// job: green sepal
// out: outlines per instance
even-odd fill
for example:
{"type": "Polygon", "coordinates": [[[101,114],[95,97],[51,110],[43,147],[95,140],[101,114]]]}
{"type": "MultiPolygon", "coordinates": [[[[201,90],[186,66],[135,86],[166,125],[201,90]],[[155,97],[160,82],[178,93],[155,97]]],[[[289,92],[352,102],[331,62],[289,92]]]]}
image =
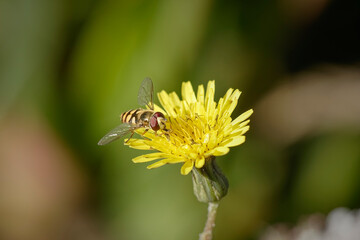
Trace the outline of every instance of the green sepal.
{"type": "Polygon", "coordinates": [[[199,201],[206,203],[213,202],[217,202],[226,195],[228,190],[229,184],[227,179],[215,162],[215,157],[211,156],[205,160],[205,164],[202,168],[198,168],[194,167],[192,170],[192,175],[193,187],[194,193],[199,201]]]}

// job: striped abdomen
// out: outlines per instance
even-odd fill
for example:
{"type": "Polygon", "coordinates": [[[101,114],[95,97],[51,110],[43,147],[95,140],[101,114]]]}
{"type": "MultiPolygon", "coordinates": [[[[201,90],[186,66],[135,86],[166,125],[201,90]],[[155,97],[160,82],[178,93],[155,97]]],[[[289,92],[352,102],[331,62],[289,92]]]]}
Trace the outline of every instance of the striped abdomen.
{"type": "Polygon", "coordinates": [[[127,123],[139,125],[144,127],[148,127],[149,125],[149,121],[150,117],[154,114],[154,111],[152,110],[140,109],[141,108],[137,109],[136,109],[125,112],[121,114],[120,118],[123,123],[127,123]]]}

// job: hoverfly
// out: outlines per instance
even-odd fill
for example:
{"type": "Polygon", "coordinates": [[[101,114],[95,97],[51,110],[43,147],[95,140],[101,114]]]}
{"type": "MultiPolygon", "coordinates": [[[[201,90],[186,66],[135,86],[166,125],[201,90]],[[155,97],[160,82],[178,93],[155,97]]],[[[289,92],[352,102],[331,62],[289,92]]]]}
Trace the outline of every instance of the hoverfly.
{"type": "Polygon", "coordinates": [[[135,130],[141,128],[145,128],[143,135],[149,130],[151,129],[155,131],[155,134],[159,130],[167,131],[166,126],[166,119],[164,115],[160,112],[155,112],[153,102],[153,91],[154,93],[153,83],[151,79],[147,77],[143,81],[140,87],[138,94],[138,104],[146,107],[149,109],[143,109],[141,108],[130,110],[121,114],[120,118],[122,122],[122,124],[118,126],[105,135],[98,143],[98,145],[104,145],[114,141],[122,137],[131,132],[132,133],[130,137],[127,141],[129,141],[135,132],[135,130]]]}

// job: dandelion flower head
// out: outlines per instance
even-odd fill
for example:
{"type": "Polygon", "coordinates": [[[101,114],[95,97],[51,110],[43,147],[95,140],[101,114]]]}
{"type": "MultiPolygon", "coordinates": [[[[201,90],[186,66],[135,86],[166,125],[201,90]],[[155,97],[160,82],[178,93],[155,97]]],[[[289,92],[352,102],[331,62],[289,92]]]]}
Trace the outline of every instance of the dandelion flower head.
{"type": "Polygon", "coordinates": [[[209,81],[207,85],[206,93],[203,85],[198,86],[196,95],[190,82],[183,82],[181,91],[182,99],[174,92],[168,94],[164,90],[157,94],[163,109],[155,105],[155,110],[163,113],[167,120],[167,124],[168,132],[156,133],[151,130],[145,133],[143,129],[136,130],[140,134],[144,134],[144,138],[140,139],[130,139],[126,144],[133,148],[143,150],[157,150],[154,152],[139,156],[133,159],[133,162],[137,163],[157,161],[146,168],[150,169],[159,167],[166,164],[183,163],[181,170],[181,174],[186,175],[195,167],[200,169],[204,166],[206,159],[215,156],[221,156],[228,153],[230,147],[237,146],[245,142],[245,138],[244,134],[249,130],[249,118],[253,111],[252,109],[245,112],[233,120],[231,116],[238,102],[241,92],[237,89],[229,89],[224,96],[220,99],[218,103],[214,101],[215,85],[215,81],[209,81]]]}

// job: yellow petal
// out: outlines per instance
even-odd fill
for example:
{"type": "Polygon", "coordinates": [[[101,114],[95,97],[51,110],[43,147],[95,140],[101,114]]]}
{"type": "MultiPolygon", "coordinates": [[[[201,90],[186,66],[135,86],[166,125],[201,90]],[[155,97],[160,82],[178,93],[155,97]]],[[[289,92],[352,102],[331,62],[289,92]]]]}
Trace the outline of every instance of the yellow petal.
{"type": "Polygon", "coordinates": [[[187,175],[192,169],[194,165],[194,162],[190,160],[189,160],[185,162],[181,168],[181,174],[183,175],[187,175]]]}
{"type": "Polygon", "coordinates": [[[162,114],[166,115],[166,113],[161,107],[156,104],[154,104],[154,111],[164,113],[162,114]]]}
{"type": "Polygon", "coordinates": [[[191,159],[196,159],[198,155],[198,154],[194,152],[190,152],[188,155],[188,158],[191,159]]]}
{"type": "Polygon", "coordinates": [[[253,112],[253,109],[251,109],[238,116],[232,123],[232,125],[234,125],[241,122],[245,120],[251,116],[253,112]]]}
{"type": "Polygon", "coordinates": [[[164,91],[160,91],[162,92],[158,93],[158,98],[161,104],[167,113],[167,115],[172,116],[176,116],[176,112],[174,110],[174,106],[172,101],[168,94],[164,91]]]}
{"type": "Polygon", "coordinates": [[[183,82],[182,85],[182,96],[183,100],[185,100],[188,104],[196,102],[196,98],[195,94],[193,90],[193,88],[190,82],[189,81],[187,82],[183,82]]]}
{"type": "Polygon", "coordinates": [[[190,114],[190,107],[187,101],[182,101],[181,103],[182,111],[183,109],[182,114],[182,115],[189,116],[190,114]]]}
{"type": "Polygon", "coordinates": [[[203,157],[200,159],[196,159],[195,166],[197,168],[202,168],[204,166],[205,162],[205,158],[203,157]]]}
{"type": "Polygon", "coordinates": [[[207,87],[205,98],[205,108],[206,110],[210,115],[209,110],[212,106],[213,107],[214,98],[215,90],[215,81],[209,81],[207,87]]]}
{"type": "Polygon", "coordinates": [[[224,99],[224,103],[226,103],[226,100],[227,102],[229,98],[232,94],[234,90],[232,88],[228,89],[228,90],[224,96],[223,99],[224,99]]]}
{"type": "Polygon", "coordinates": [[[166,164],[168,162],[165,160],[162,160],[158,161],[152,164],[147,166],[147,169],[151,169],[160,167],[166,164]]]}
{"type": "Polygon", "coordinates": [[[207,133],[203,136],[203,141],[202,142],[203,144],[207,144],[210,140],[210,135],[211,134],[207,133]]]}
{"type": "Polygon", "coordinates": [[[197,96],[197,100],[200,104],[204,106],[204,99],[205,95],[204,91],[204,87],[203,85],[199,85],[198,87],[197,96]]]}
{"type": "Polygon", "coordinates": [[[145,154],[147,155],[142,155],[132,159],[132,160],[134,163],[138,163],[147,162],[162,158],[166,157],[166,154],[165,154],[161,152],[154,152],[156,153],[145,154]]]}
{"type": "Polygon", "coordinates": [[[248,120],[250,119],[246,120],[240,123],[237,127],[239,127],[240,128],[249,124],[250,120],[248,120]]]}
{"type": "Polygon", "coordinates": [[[181,163],[179,162],[184,162],[187,160],[183,158],[178,157],[180,158],[167,158],[167,163],[172,164],[181,163]]]}
{"type": "Polygon", "coordinates": [[[227,154],[229,152],[229,148],[228,147],[220,146],[210,151],[205,155],[210,156],[221,156],[227,154]]]}
{"type": "Polygon", "coordinates": [[[169,95],[170,98],[172,102],[172,106],[175,108],[179,108],[181,104],[181,102],[177,94],[175,93],[177,92],[171,92],[169,95]]]}
{"type": "Polygon", "coordinates": [[[151,150],[151,148],[148,144],[144,143],[149,140],[139,139],[130,139],[126,144],[126,140],[125,139],[125,144],[132,148],[142,150],[151,150]]]}
{"type": "Polygon", "coordinates": [[[227,140],[223,142],[222,146],[227,147],[232,147],[237,146],[245,142],[245,136],[236,136],[238,137],[234,137],[227,140]]]}
{"type": "Polygon", "coordinates": [[[208,148],[211,149],[212,149],[216,146],[217,142],[217,131],[213,131],[215,132],[210,133],[210,138],[208,144],[208,148]]]}
{"type": "Polygon", "coordinates": [[[235,135],[242,135],[244,134],[249,130],[250,126],[245,126],[243,127],[234,129],[231,133],[231,137],[235,135]]]}
{"type": "Polygon", "coordinates": [[[204,116],[205,112],[205,109],[203,103],[197,102],[195,104],[195,114],[198,114],[194,117],[204,116]]]}
{"type": "Polygon", "coordinates": [[[229,102],[229,99],[233,92],[233,90],[231,87],[226,93],[223,98],[220,99],[218,104],[219,112],[220,115],[223,115],[225,110],[227,109],[231,102],[230,100],[229,102]]]}
{"type": "Polygon", "coordinates": [[[233,92],[233,93],[230,98],[230,104],[227,109],[224,109],[224,111],[226,111],[227,116],[230,116],[232,112],[233,112],[237,105],[239,97],[240,97],[241,92],[237,89],[233,92]]]}

